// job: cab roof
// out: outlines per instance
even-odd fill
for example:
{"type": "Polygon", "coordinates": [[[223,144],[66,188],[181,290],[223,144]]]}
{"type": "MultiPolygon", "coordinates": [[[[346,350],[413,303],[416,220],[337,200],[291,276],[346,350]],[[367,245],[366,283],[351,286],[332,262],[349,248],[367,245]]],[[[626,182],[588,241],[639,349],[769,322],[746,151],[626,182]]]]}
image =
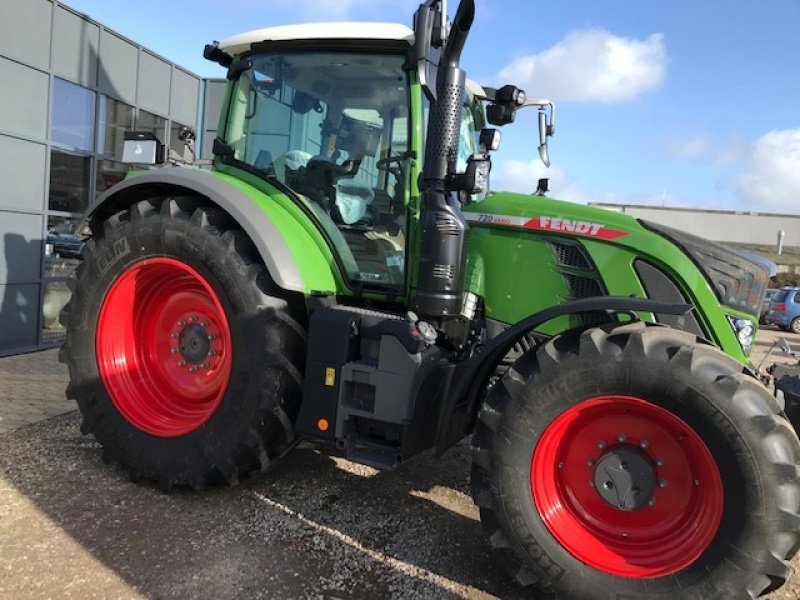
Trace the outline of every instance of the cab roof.
{"type": "Polygon", "coordinates": [[[229,55],[234,55],[250,50],[253,43],[268,41],[315,40],[334,39],[392,40],[412,45],[414,41],[414,32],[407,26],[395,23],[351,22],[332,22],[328,23],[297,24],[258,29],[232,36],[221,41],[218,46],[229,55]]]}

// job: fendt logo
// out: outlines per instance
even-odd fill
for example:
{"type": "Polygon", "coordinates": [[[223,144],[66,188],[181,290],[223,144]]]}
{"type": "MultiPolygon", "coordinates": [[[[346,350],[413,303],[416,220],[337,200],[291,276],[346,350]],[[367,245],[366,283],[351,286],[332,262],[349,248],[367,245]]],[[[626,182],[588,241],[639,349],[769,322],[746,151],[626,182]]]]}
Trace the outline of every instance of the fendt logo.
{"type": "Polygon", "coordinates": [[[602,224],[582,221],[542,216],[541,217],[532,219],[525,224],[525,228],[573,233],[579,235],[589,236],[604,239],[615,239],[627,234],[623,231],[610,229],[602,224]]]}
{"type": "Polygon", "coordinates": [[[545,231],[552,231],[602,239],[612,240],[625,236],[628,232],[609,228],[602,224],[584,221],[545,216],[533,218],[477,213],[464,213],[466,220],[493,224],[545,231]]]}

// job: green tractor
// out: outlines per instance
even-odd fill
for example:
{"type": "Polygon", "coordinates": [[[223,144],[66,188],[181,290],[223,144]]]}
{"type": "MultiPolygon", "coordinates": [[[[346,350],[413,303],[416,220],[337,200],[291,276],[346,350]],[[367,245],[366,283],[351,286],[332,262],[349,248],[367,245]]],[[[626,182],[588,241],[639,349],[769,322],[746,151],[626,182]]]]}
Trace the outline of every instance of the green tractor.
{"type": "MultiPolygon", "coordinates": [[[[262,29],[207,46],[204,56],[226,68],[229,81],[210,169],[174,165],[137,172],[102,195],[86,215],[84,259],[71,281],[72,298],[61,316],[68,332],[61,356],[70,369],[69,397],[76,399],[83,416],[82,431],[94,435],[108,458],[164,488],[236,483],[265,470],[303,439],[330,442],[351,460],[388,470],[431,448],[440,453],[471,434],[473,451],[471,487],[489,541],[517,583],[571,598],[749,598],[777,589],[791,572],[787,562],[799,548],[800,443],[777,400],[761,385],[747,361],[768,276],[765,266],[722,246],[629,216],[546,198],[488,191],[490,152],[499,146],[498,129],[527,106],[539,111],[539,153],[547,163],[547,140],[553,132],[554,106],[509,84],[496,90],[468,81],[458,62],[474,16],[474,0],[462,0],[451,24],[440,0],[427,0],[416,12],[413,29],[390,24],[325,24],[262,29]]],[[[159,142],[142,138],[130,140],[131,156],[156,158],[159,142]]]]}

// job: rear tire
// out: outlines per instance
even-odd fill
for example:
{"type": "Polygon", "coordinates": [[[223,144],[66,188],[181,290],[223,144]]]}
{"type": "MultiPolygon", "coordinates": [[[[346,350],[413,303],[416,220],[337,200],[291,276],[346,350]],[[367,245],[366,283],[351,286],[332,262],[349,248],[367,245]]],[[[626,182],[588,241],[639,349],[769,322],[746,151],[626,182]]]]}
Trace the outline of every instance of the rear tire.
{"type": "Polygon", "coordinates": [[[800,334],[800,317],[799,317],[792,320],[788,328],[787,327],[788,331],[789,331],[793,333],[800,334]]]}
{"type": "Polygon", "coordinates": [[[753,598],[781,586],[790,572],[787,562],[799,549],[800,443],[771,395],[728,356],[683,331],[634,323],[562,335],[521,357],[488,393],[473,436],[472,493],[491,544],[518,584],[555,592],[558,597],[590,599],[711,598],[753,598]],[[636,486],[617,478],[630,467],[611,463],[620,456],[641,468],[636,486]],[[611,480],[611,490],[623,490],[616,497],[597,491],[611,480]]]}
{"type": "Polygon", "coordinates": [[[67,395],[76,400],[83,417],[82,432],[93,434],[103,447],[104,457],[122,464],[133,476],[157,481],[164,488],[185,484],[197,489],[213,483],[233,483],[262,471],[291,448],[295,440],[293,422],[302,398],[302,373],[305,357],[305,332],[290,313],[288,302],[277,294],[249,239],[217,208],[200,206],[197,197],[145,200],[93,227],[93,238],[85,244],[84,259],[69,282],[73,295],[61,315],[68,334],[60,355],[71,371],[67,395]]]}

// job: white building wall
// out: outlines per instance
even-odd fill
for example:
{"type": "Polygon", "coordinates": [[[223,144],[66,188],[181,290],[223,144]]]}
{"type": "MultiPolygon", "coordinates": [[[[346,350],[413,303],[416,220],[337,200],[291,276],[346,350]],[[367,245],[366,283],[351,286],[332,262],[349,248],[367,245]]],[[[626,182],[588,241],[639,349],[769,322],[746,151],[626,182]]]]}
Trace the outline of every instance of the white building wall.
{"type": "Polygon", "coordinates": [[[597,203],[596,206],[629,214],[637,219],[648,220],[685,231],[713,241],[746,244],[761,244],[776,245],[778,233],[779,229],[785,232],[784,245],[789,246],[800,246],[800,216],[750,212],[718,211],[665,207],[597,203]]]}

